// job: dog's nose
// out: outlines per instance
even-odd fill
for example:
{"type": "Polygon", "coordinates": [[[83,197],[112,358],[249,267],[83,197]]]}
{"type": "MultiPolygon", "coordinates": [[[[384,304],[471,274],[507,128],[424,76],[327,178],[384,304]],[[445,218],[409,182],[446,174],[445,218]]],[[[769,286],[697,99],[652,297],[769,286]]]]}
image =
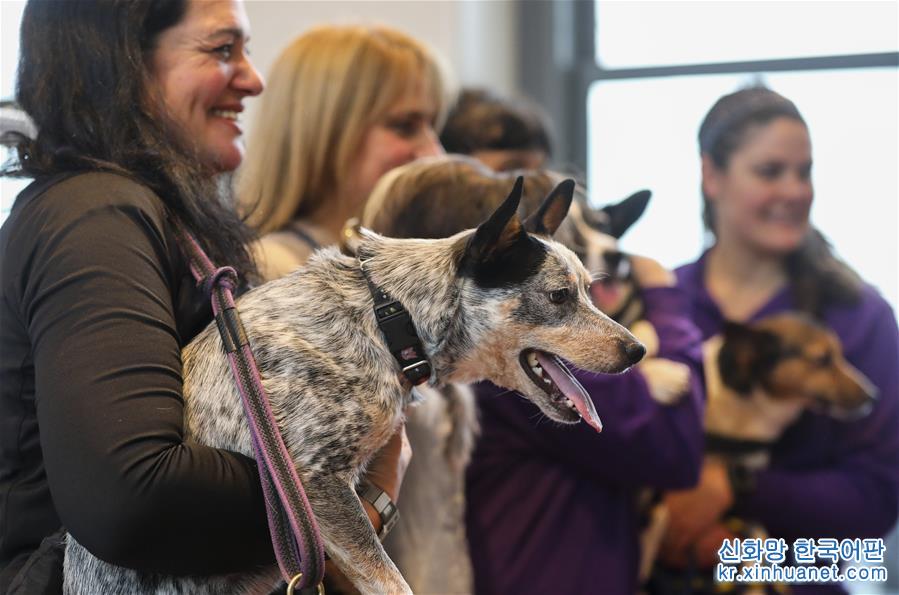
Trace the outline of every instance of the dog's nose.
{"type": "Polygon", "coordinates": [[[640,361],[644,356],[646,352],[646,348],[642,343],[635,341],[623,341],[622,344],[623,351],[630,365],[633,365],[640,361]]]}

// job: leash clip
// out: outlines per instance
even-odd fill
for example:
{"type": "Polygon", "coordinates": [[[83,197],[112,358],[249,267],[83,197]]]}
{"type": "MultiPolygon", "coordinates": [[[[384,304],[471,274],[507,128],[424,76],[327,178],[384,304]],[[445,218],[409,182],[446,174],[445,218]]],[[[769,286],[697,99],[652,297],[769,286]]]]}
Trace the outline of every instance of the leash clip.
{"type": "MultiPolygon", "coordinates": [[[[312,589],[310,587],[297,591],[296,588],[302,578],[303,573],[301,572],[292,577],[287,586],[286,595],[293,595],[296,593],[301,595],[305,592],[307,593],[312,589]]],[[[318,583],[316,590],[317,595],[325,595],[325,591],[323,583],[318,583]]]]}

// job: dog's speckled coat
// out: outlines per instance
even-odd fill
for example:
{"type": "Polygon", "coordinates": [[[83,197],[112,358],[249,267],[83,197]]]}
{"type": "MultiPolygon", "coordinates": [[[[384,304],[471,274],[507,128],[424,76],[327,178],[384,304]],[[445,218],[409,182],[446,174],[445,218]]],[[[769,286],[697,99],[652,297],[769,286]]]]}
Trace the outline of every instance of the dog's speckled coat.
{"type": "MultiPolygon", "coordinates": [[[[353,489],[373,453],[387,442],[412,398],[375,323],[370,295],[357,260],[330,249],[317,253],[303,269],[251,291],[238,300],[238,306],[284,440],[296,464],[323,535],[327,553],[362,593],[409,593],[409,588],[380,544],[353,489]]],[[[561,184],[524,227],[541,235],[528,234],[515,214],[521,185],[483,226],[443,240],[394,240],[367,233],[358,251],[372,280],[408,308],[432,365],[431,385],[487,379],[525,395],[556,421],[575,424],[580,417],[567,403],[533,383],[518,360],[522,351],[529,348],[555,353],[584,369],[613,373],[625,370],[643,353],[632,335],[592,307],[587,292],[589,276],[574,254],[549,238],[566,213],[571,200],[571,185],[561,184]],[[549,292],[564,288],[569,297],[561,304],[549,300],[549,292]]],[[[214,323],[183,350],[186,439],[252,456],[250,432],[214,323]]],[[[153,575],[113,566],[96,559],[69,535],[65,563],[66,593],[269,593],[280,579],[276,566],[236,575],[191,578],[153,575]]]]}

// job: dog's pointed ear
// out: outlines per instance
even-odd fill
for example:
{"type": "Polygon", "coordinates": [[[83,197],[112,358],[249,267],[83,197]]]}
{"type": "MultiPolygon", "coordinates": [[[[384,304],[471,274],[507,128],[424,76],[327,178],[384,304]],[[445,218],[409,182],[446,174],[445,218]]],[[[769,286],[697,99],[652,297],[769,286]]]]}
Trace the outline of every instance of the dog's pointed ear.
{"type": "Polygon", "coordinates": [[[741,394],[748,394],[754,386],[764,384],[765,377],[775,363],[780,349],[780,342],[777,336],[770,331],[752,328],[750,325],[727,321],[722,332],[723,342],[718,358],[719,373],[724,384],[741,394]]]}
{"type": "Polygon", "coordinates": [[[536,212],[527,218],[524,225],[526,231],[537,235],[552,236],[567,215],[574,195],[575,183],[573,179],[566,179],[557,185],[544,200],[536,212]]]}
{"type": "Polygon", "coordinates": [[[474,262],[480,262],[488,259],[497,252],[510,245],[525,235],[522,224],[517,214],[523,191],[523,177],[519,176],[510,194],[489,218],[477,228],[467,246],[466,253],[474,262]]]}
{"type": "Polygon", "coordinates": [[[651,191],[647,190],[641,190],[616,204],[604,206],[601,210],[608,215],[609,220],[608,234],[619,240],[629,228],[638,220],[645,210],[652,195],[651,191]]]}

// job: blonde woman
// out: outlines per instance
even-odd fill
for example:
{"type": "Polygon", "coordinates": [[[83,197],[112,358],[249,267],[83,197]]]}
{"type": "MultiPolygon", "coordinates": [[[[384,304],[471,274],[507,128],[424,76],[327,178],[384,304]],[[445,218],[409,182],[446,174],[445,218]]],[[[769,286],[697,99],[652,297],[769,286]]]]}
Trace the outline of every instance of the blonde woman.
{"type": "MultiPolygon", "coordinates": [[[[371,188],[386,171],[420,157],[443,152],[434,129],[444,109],[444,83],[437,60],[422,44],[397,30],[375,26],[320,26],[300,36],[283,51],[268,76],[267,95],[258,108],[259,116],[248,144],[248,156],[238,178],[238,194],[251,223],[263,236],[254,249],[260,275],[265,281],[278,278],[301,266],[317,248],[338,243],[340,231],[348,218],[360,215],[371,188]]],[[[395,502],[412,452],[402,427],[370,464],[365,481],[395,502]]],[[[377,530],[387,520],[369,499],[362,503],[377,530]]],[[[340,576],[328,570],[332,586],[346,588],[340,576]]]]}
{"type": "Polygon", "coordinates": [[[422,156],[443,153],[434,129],[444,107],[444,82],[436,59],[421,43],[396,30],[378,26],[320,26],[298,37],[279,57],[269,75],[267,93],[259,108],[260,116],[249,143],[248,157],[239,179],[239,193],[252,223],[264,236],[257,251],[261,275],[268,279],[279,277],[302,264],[316,248],[337,243],[345,220],[359,215],[371,189],[386,171],[422,156]]]}

